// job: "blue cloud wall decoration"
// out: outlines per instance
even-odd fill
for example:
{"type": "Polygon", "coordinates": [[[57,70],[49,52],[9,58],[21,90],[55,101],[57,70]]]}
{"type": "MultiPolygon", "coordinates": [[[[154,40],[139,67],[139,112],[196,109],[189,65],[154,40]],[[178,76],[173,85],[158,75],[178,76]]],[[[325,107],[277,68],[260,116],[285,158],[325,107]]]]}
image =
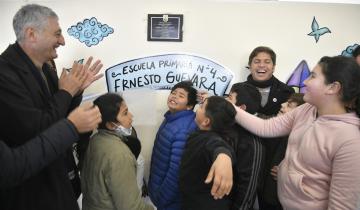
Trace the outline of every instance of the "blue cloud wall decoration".
{"type": "Polygon", "coordinates": [[[82,22],[78,22],[77,24],[70,27],[67,31],[69,35],[74,37],[80,41],[82,43],[84,43],[89,47],[96,45],[103,40],[103,38],[114,32],[114,29],[109,26],[106,24],[102,24],[94,17],[90,18],[92,19],[86,19],[82,22]]]}
{"type": "Polygon", "coordinates": [[[341,55],[344,56],[348,57],[352,57],[352,54],[356,47],[360,45],[359,44],[355,44],[353,45],[347,46],[345,50],[342,51],[341,55]]]}

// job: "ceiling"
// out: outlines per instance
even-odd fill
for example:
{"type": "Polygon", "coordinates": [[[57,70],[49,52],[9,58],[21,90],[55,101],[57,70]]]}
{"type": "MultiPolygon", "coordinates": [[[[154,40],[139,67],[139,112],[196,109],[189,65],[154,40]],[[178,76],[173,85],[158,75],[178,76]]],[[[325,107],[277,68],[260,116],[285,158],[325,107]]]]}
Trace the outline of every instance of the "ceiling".
{"type": "Polygon", "coordinates": [[[334,3],[351,4],[360,4],[360,0],[278,0],[276,1],[291,2],[309,2],[326,3],[334,3]]]}
{"type": "Polygon", "coordinates": [[[331,3],[348,4],[360,4],[360,0],[216,0],[214,1],[225,2],[303,2],[320,3],[331,3]]]}

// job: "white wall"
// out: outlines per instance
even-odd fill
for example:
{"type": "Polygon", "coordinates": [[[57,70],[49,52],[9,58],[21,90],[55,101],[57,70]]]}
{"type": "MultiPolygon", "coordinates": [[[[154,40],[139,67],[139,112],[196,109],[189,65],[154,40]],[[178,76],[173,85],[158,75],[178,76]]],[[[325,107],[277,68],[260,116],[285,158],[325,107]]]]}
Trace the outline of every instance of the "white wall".
{"type": "MultiPolygon", "coordinates": [[[[1,31],[0,51],[4,51],[8,44],[13,43],[15,39],[12,27],[12,17],[22,5],[28,3],[38,3],[50,7],[58,14],[67,45],[58,49],[59,57],[56,61],[59,69],[63,67],[70,67],[72,61],[92,55],[102,60],[104,64],[103,71],[116,64],[132,59],[158,54],[173,52],[191,53],[212,59],[232,70],[235,74],[235,82],[245,80],[249,70],[245,69],[249,53],[253,48],[259,45],[264,45],[272,47],[278,55],[275,76],[284,82],[302,59],[307,60],[311,69],[322,55],[337,55],[348,46],[360,42],[360,5],[305,3],[267,2],[238,2],[234,1],[186,0],[181,1],[169,0],[105,0],[101,1],[63,0],[31,1],[7,0],[0,0],[0,25],[3,27],[1,31]],[[150,13],[184,14],[183,41],[179,43],[167,42],[147,42],[147,16],[150,13]],[[115,31],[96,46],[88,47],[66,33],[67,29],[72,25],[91,17],[96,17],[99,22],[110,25],[115,31]],[[311,23],[315,15],[320,27],[328,27],[332,33],[321,36],[318,43],[307,34],[311,32],[311,23]]],[[[146,159],[150,162],[150,155],[155,134],[166,110],[166,98],[169,91],[138,90],[125,93],[128,105],[135,116],[134,124],[143,143],[143,152],[146,159]],[[142,120],[145,116],[151,118],[150,124],[148,120],[142,120]]],[[[107,91],[104,77],[91,87],[86,93],[99,93],[107,91]]]]}

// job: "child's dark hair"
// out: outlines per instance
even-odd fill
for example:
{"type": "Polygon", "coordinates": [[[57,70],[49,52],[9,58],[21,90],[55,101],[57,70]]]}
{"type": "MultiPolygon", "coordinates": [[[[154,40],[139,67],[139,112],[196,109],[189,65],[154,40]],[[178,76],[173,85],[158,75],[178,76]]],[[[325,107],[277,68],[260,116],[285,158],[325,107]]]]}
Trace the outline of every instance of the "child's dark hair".
{"type": "Polygon", "coordinates": [[[303,100],[304,94],[302,93],[294,93],[291,95],[290,96],[288,100],[289,103],[296,103],[297,105],[298,106],[299,106],[305,103],[304,98],[303,100]]]}
{"type": "Polygon", "coordinates": [[[236,111],[232,104],[222,97],[218,96],[212,96],[206,99],[208,103],[207,104],[205,108],[205,114],[210,120],[210,130],[215,132],[219,134],[224,140],[232,146],[234,145],[234,133],[232,128],[235,123],[235,119],[236,111]]]}
{"type": "Polygon", "coordinates": [[[197,102],[196,100],[197,98],[197,91],[193,86],[192,82],[188,80],[186,81],[184,81],[180,82],[173,86],[173,88],[171,90],[172,93],[175,89],[180,88],[184,89],[188,94],[188,101],[187,105],[188,105],[192,106],[192,110],[194,108],[197,102]]]}
{"type": "Polygon", "coordinates": [[[99,96],[93,103],[98,106],[99,109],[102,116],[102,121],[99,125],[100,130],[101,129],[106,129],[106,123],[109,122],[117,122],[116,118],[119,112],[121,104],[125,101],[124,100],[120,95],[113,93],[106,93],[106,94],[99,96]]]}
{"type": "Polygon", "coordinates": [[[352,55],[354,58],[355,58],[360,55],[360,45],[359,45],[353,50],[352,55]]]}
{"type": "Polygon", "coordinates": [[[360,67],[353,58],[341,56],[329,57],[326,56],[321,58],[318,64],[321,68],[325,78],[325,84],[330,84],[334,82],[339,82],[341,85],[341,101],[345,104],[348,111],[354,110],[360,118],[360,67]]]}
{"type": "Polygon", "coordinates": [[[250,66],[255,56],[256,57],[259,53],[263,53],[262,52],[270,55],[273,65],[276,65],[276,55],[274,51],[270,48],[265,46],[261,46],[257,47],[251,52],[249,56],[248,65],[250,66]]]}
{"type": "Polygon", "coordinates": [[[236,101],[235,105],[238,106],[242,105],[246,105],[246,111],[251,114],[255,114],[257,112],[261,105],[261,96],[257,88],[254,86],[248,83],[243,82],[241,83],[237,83],[233,85],[229,93],[234,92],[238,95],[236,97],[236,101]]]}

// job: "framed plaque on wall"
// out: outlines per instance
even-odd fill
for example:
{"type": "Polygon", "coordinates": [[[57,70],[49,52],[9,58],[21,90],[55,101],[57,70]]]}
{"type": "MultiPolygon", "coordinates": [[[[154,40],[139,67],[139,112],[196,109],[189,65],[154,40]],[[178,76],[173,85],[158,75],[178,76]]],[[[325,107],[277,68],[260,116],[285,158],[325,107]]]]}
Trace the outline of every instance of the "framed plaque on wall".
{"type": "Polygon", "coordinates": [[[182,33],[183,19],[183,15],[175,14],[148,14],[148,25],[147,40],[150,41],[167,41],[182,42],[182,33]]]}

